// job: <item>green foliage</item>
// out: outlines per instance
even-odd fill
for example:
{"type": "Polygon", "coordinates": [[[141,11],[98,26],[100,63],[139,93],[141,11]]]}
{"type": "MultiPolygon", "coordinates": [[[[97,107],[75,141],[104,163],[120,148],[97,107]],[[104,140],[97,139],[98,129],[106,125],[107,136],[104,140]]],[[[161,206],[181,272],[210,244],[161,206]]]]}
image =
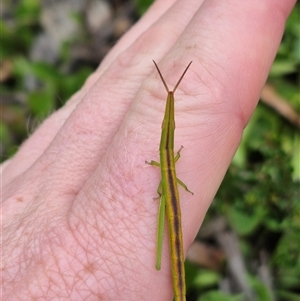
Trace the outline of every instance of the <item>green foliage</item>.
{"type": "Polygon", "coordinates": [[[203,288],[212,287],[216,285],[220,279],[220,275],[217,272],[209,270],[204,270],[204,269],[198,271],[193,281],[193,284],[198,288],[203,288]]]}
{"type": "MultiPolygon", "coordinates": [[[[13,22],[5,23],[1,18],[0,24],[1,36],[1,44],[2,58],[12,57],[16,54],[26,51],[31,45],[36,36],[39,31],[40,1],[36,0],[24,0],[20,1],[17,1],[15,5],[11,6],[14,10],[11,12],[14,17],[13,22]]],[[[8,1],[5,2],[9,3],[8,1]]]]}
{"type": "Polygon", "coordinates": [[[137,10],[139,14],[139,15],[143,15],[148,9],[150,6],[154,1],[155,0],[135,0],[135,3],[137,10]]]}
{"type": "Polygon", "coordinates": [[[283,36],[282,42],[278,51],[276,59],[273,65],[270,73],[270,77],[274,77],[283,76],[292,73],[297,72],[299,66],[300,60],[300,8],[298,3],[295,7],[288,19],[286,24],[284,38],[283,36]]]}
{"type": "Polygon", "coordinates": [[[26,83],[29,78],[38,80],[38,89],[28,93],[28,108],[31,114],[37,117],[44,117],[44,118],[56,108],[61,105],[74,93],[79,89],[87,77],[91,72],[90,68],[85,67],[73,74],[66,76],[54,66],[44,62],[31,62],[24,57],[17,56],[14,60],[14,71],[18,86],[21,89],[26,89],[26,83]]]}
{"type": "MultiPolygon", "coordinates": [[[[276,286],[275,296],[281,296],[282,300],[294,300],[299,299],[299,293],[295,293],[300,282],[300,241],[299,237],[300,229],[300,212],[299,165],[299,145],[294,149],[295,141],[299,141],[299,133],[278,116],[262,105],[259,106],[247,129],[237,156],[229,169],[217,195],[213,206],[210,211],[209,215],[225,215],[231,227],[240,237],[240,242],[244,249],[245,262],[250,262],[254,255],[261,250],[268,250],[270,257],[269,266],[273,274],[274,282],[276,286]]],[[[253,277],[249,283],[256,292],[260,300],[272,300],[263,283],[258,279],[253,277]]]]}
{"type": "Polygon", "coordinates": [[[258,210],[251,215],[248,214],[242,210],[238,209],[234,207],[231,207],[227,208],[227,214],[228,220],[234,230],[240,235],[246,235],[252,233],[258,226],[261,221],[264,217],[265,213],[259,210],[258,210]]]}
{"type": "Polygon", "coordinates": [[[11,143],[12,143],[11,138],[8,127],[6,124],[1,121],[0,122],[0,136],[1,142],[3,146],[1,147],[10,147],[11,143]]]}
{"type": "Polygon", "coordinates": [[[26,24],[30,24],[34,22],[38,19],[40,12],[40,1],[38,0],[20,0],[22,1],[18,1],[18,3],[15,7],[15,11],[14,12],[16,16],[16,20],[24,25],[26,24]]]}
{"type": "Polygon", "coordinates": [[[253,289],[254,290],[257,301],[272,301],[273,299],[265,285],[263,284],[261,280],[256,277],[254,277],[250,275],[249,277],[248,275],[248,280],[250,285],[253,289]]]}
{"type": "Polygon", "coordinates": [[[197,301],[244,301],[244,297],[241,295],[236,295],[234,296],[230,295],[217,291],[212,291],[207,293],[206,293],[197,299],[197,301]]]}
{"type": "MultiPolygon", "coordinates": [[[[72,95],[80,88],[92,70],[89,66],[83,66],[74,70],[69,70],[66,67],[71,59],[70,55],[58,57],[55,65],[47,62],[38,61],[34,61],[29,58],[29,54],[37,37],[43,30],[40,23],[40,16],[42,9],[41,1],[36,0],[22,0],[17,2],[13,5],[8,1],[4,4],[6,11],[6,18],[1,19],[0,24],[1,35],[0,36],[2,61],[11,67],[7,74],[8,80],[0,85],[2,95],[6,100],[3,112],[6,116],[13,116],[10,118],[5,118],[6,121],[2,124],[2,138],[3,153],[2,160],[12,155],[16,149],[15,144],[19,144],[26,138],[31,127],[27,120],[32,124],[39,123],[53,111],[61,106],[72,95]]],[[[61,48],[65,46],[62,43],[61,48]]]]}
{"type": "MultiPolygon", "coordinates": [[[[299,180],[293,180],[291,161],[292,149],[290,155],[282,149],[287,136],[274,131],[276,124],[272,118],[261,120],[255,118],[250,123],[247,136],[243,146],[246,159],[244,163],[239,165],[233,163],[226,176],[217,195],[214,210],[219,214],[225,214],[231,226],[242,238],[243,243],[248,245],[246,249],[252,252],[257,249],[270,249],[269,237],[278,237],[278,243],[274,242],[271,251],[271,268],[275,271],[277,276],[276,281],[283,287],[282,279],[286,279],[289,275],[293,275],[293,283],[300,283],[300,241],[299,237],[300,229],[300,201],[299,180]]],[[[262,111],[267,110],[263,106],[262,111]]]]}

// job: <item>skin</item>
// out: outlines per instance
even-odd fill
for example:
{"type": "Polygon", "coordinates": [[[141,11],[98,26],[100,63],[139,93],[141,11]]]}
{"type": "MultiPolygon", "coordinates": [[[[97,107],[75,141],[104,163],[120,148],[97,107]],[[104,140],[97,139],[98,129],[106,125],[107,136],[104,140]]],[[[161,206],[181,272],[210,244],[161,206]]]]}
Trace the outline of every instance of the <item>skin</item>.
{"type": "Polygon", "coordinates": [[[256,105],[281,39],[285,21],[295,2],[291,0],[239,1],[160,0],[156,2],[143,18],[122,38],[84,85],[63,108],[51,115],[27,140],[16,155],[2,165],[2,262],[3,300],[171,300],[173,296],[169,260],[169,250],[164,247],[162,269],[158,272],[155,268],[155,232],[157,220],[157,202],[151,201],[160,179],[159,170],[144,164],[146,158],[155,158],[159,142],[161,118],[165,105],[165,94],[151,60],[156,59],[171,87],[188,62],[193,60],[193,65],[176,91],[176,133],[175,150],[184,145],[184,160],[179,160],[176,165],[178,177],[184,179],[194,193],[194,197],[183,191],[181,201],[184,254],[193,240],[239,144],[243,131],[256,105]]]}

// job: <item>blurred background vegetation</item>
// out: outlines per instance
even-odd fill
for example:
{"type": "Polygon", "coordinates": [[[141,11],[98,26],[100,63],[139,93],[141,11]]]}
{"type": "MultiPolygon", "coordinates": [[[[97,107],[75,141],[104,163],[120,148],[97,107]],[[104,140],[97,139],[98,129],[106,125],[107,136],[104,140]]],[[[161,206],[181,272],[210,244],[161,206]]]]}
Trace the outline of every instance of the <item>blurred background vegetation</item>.
{"type": "MultiPolygon", "coordinates": [[[[287,22],[282,42],[265,87],[261,95],[261,100],[244,134],[243,140],[209,211],[196,240],[188,252],[186,265],[187,273],[187,300],[212,301],[219,300],[300,301],[300,148],[300,84],[299,80],[300,54],[300,6],[298,2],[287,22]]],[[[1,61],[0,70],[1,96],[0,145],[2,162],[13,155],[18,147],[45,118],[65,103],[72,94],[76,92],[123,33],[131,27],[153,1],[104,0],[76,1],[3,0],[1,11],[1,61]]]]}

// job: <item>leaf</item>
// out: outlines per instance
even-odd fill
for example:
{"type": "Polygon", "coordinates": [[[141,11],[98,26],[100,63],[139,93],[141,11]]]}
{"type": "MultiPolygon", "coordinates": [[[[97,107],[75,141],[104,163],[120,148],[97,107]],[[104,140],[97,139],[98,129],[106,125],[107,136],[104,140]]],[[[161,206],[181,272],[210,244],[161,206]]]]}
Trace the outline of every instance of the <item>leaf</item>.
{"type": "Polygon", "coordinates": [[[213,271],[206,270],[202,270],[198,272],[195,278],[193,283],[199,288],[207,287],[210,286],[210,287],[216,285],[218,282],[220,277],[218,273],[213,271]]]}
{"type": "Polygon", "coordinates": [[[270,71],[270,76],[276,76],[276,77],[285,75],[296,72],[297,68],[297,63],[295,59],[295,61],[289,60],[284,60],[282,61],[278,60],[274,62],[270,71]]]}
{"type": "Polygon", "coordinates": [[[228,220],[230,224],[235,230],[239,235],[246,235],[251,233],[259,224],[262,218],[262,216],[254,211],[254,213],[252,214],[248,214],[245,212],[240,211],[233,207],[232,207],[227,211],[228,216],[228,220]]]}
{"type": "Polygon", "coordinates": [[[243,296],[241,295],[230,295],[217,291],[212,291],[202,295],[201,297],[196,300],[199,301],[240,301],[244,300],[243,296]]]}
{"type": "Polygon", "coordinates": [[[54,109],[54,104],[55,100],[54,96],[52,92],[47,90],[42,90],[44,91],[39,91],[33,92],[29,94],[28,101],[29,107],[33,114],[38,117],[43,117],[48,116],[50,112],[54,109]]]}

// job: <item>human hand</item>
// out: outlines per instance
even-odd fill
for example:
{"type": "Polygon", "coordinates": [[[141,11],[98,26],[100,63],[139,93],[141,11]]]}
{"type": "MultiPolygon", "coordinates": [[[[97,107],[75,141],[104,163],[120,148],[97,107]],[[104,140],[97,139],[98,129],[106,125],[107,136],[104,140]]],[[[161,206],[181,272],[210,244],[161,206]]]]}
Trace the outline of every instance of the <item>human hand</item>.
{"type": "Polygon", "coordinates": [[[244,128],[256,105],[281,39],[285,20],[296,1],[173,1],[158,0],[137,24],[121,39],[78,93],[61,109],[50,116],[22,146],[17,154],[3,166],[2,224],[3,240],[3,300],[172,300],[172,288],[170,263],[166,237],[161,271],[155,271],[156,228],[158,203],[153,201],[160,178],[159,170],[145,164],[145,160],[157,159],[161,123],[165,106],[166,93],[151,60],[156,60],[171,89],[190,60],[194,61],[175,94],[175,151],[183,144],[182,158],[176,163],[178,175],[194,193],[193,197],[180,188],[185,252],[193,240],[237,148],[244,128]]]}

